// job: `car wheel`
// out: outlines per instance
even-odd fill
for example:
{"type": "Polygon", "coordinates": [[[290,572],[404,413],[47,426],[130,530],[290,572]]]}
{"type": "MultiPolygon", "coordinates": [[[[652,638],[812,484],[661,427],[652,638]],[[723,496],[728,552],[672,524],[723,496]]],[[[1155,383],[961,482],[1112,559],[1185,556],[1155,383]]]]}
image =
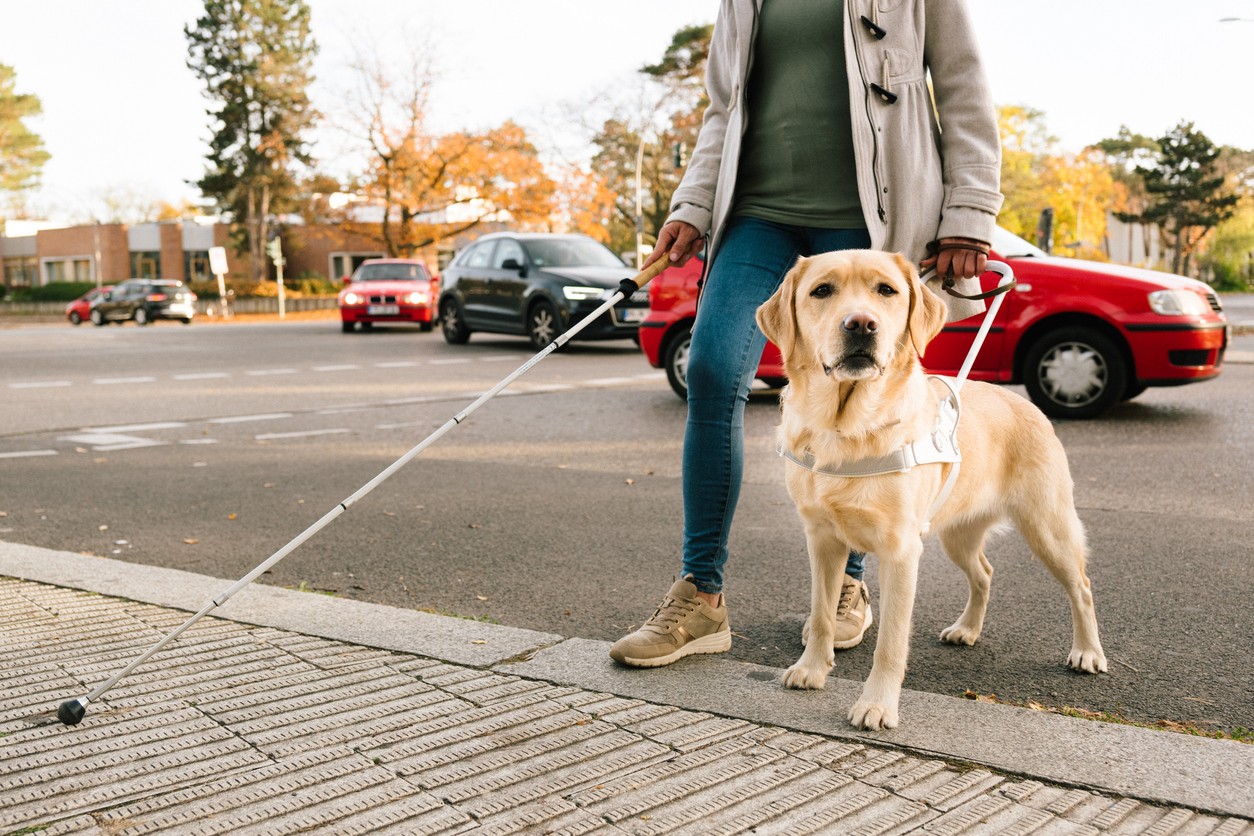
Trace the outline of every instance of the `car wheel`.
{"type": "Polygon", "coordinates": [[[133,318],[137,325],[144,326],[149,325],[149,315],[145,308],[139,306],[134,313],[133,318]]]}
{"type": "Polygon", "coordinates": [[[458,303],[453,299],[446,299],[440,307],[440,315],[442,332],[447,344],[464,344],[469,340],[471,332],[464,322],[463,313],[458,303]]]}
{"type": "Polygon", "coordinates": [[[556,308],[550,303],[546,301],[540,301],[530,308],[527,319],[526,332],[532,347],[538,351],[546,347],[556,339],[561,333],[560,321],[556,308]]]}
{"type": "Polygon", "coordinates": [[[1030,398],[1045,414],[1055,418],[1085,419],[1099,416],[1119,401],[1127,387],[1127,368],[1120,350],[1112,340],[1098,331],[1082,327],[1067,327],[1047,334],[1036,342],[1026,355],[1023,381],[1030,398]]]}
{"type": "Polygon", "coordinates": [[[343,333],[351,333],[354,331],[355,323],[350,321],[342,321],[341,325],[343,333]]]}
{"type": "Polygon", "coordinates": [[[92,310],[90,313],[90,319],[95,326],[105,326],[106,321],[101,311],[97,310],[92,310]]]}
{"type": "Polygon", "coordinates": [[[69,315],[69,320],[72,325],[77,326],[82,323],[82,318],[80,314],[76,311],[72,311],[69,315]]]}
{"type": "Polygon", "coordinates": [[[667,347],[663,363],[670,386],[681,399],[687,401],[687,370],[692,337],[690,326],[670,341],[667,347]]]}
{"type": "Polygon", "coordinates": [[[192,324],[193,319],[190,317],[185,318],[181,319],[182,324],[187,325],[188,325],[192,324]]]}

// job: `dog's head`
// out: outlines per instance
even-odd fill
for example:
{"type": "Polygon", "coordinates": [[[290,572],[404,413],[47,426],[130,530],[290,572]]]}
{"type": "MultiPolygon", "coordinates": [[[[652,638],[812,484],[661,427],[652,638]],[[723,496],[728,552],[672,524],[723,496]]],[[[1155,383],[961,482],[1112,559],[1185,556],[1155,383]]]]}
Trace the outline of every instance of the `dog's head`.
{"type": "Polygon", "coordinates": [[[867,250],[832,252],[797,261],[773,296],[757,310],[757,321],[764,334],[780,348],[786,367],[816,366],[833,379],[849,381],[876,378],[889,369],[910,365],[944,326],[947,311],[942,301],[921,283],[914,267],[900,255],[867,250]]]}

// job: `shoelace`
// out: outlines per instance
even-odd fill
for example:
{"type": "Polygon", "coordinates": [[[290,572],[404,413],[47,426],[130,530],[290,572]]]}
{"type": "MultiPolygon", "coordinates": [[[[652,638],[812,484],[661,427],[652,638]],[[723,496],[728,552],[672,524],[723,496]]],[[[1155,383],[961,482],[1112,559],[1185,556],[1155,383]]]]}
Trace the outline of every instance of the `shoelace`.
{"type": "Polygon", "coordinates": [[[837,613],[838,616],[845,613],[852,608],[854,596],[860,592],[860,583],[842,585],[840,596],[838,600],[837,613]]]}
{"type": "Polygon", "coordinates": [[[683,617],[694,611],[699,602],[667,597],[645,626],[663,626],[669,623],[679,623],[683,617]]]}

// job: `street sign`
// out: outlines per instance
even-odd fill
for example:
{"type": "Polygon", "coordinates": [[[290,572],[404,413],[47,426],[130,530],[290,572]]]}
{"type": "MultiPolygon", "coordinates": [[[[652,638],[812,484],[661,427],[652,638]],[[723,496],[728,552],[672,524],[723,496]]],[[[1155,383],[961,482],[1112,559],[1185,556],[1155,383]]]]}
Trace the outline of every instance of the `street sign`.
{"type": "Polygon", "coordinates": [[[208,250],[209,261],[211,272],[219,276],[228,273],[228,267],[225,247],[213,247],[208,250]]]}

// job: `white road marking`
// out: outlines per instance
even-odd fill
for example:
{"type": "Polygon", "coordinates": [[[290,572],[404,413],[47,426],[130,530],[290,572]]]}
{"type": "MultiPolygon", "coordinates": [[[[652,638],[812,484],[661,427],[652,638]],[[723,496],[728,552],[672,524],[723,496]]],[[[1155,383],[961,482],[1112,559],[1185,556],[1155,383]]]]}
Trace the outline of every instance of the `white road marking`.
{"type": "Polygon", "coordinates": [[[96,451],[111,451],[165,445],[167,442],[150,439],[119,433],[90,430],[80,434],[63,436],[60,440],[89,445],[96,451]]]}
{"type": "Polygon", "coordinates": [[[60,380],[56,381],[43,381],[12,383],[8,384],[9,388],[16,389],[27,389],[50,388],[69,387],[73,385],[71,381],[65,381],[60,380]]]}
{"type": "Polygon", "coordinates": [[[11,458],[37,457],[42,456],[51,456],[58,455],[58,451],[54,450],[33,450],[31,451],[23,451],[0,453],[0,459],[11,458]]]}
{"type": "Polygon", "coordinates": [[[389,362],[382,362],[373,364],[375,367],[384,369],[393,368],[404,368],[415,367],[420,364],[416,361],[393,361],[389,362]]]}
{"type": "Polygon", "coordinates": [[[358,365],[354,364],[343,364],[339,365],[335,365],[317,366],[313,367],[313,371],[320,372],[327,372],[351,370],[356,370],[362,368],[358,365]]]}
{"type": "Polygon", "coordinates": [[[218,379],[229,378],[231,375],[225,372],[203,372],[197,373],[176,374],[172,376],[174,380],[184,381],[218,379]]]}
{"type": "Polygon", "coordinates": [[[218,439],[212,438],[194,438],[192,439],[188,439],[180,440],[179,444],[188,445],[209,445],[218,443],[218,439]]]}
{"type": "Polygon", "coordinates": [[[281,368],[277,369],[273,369],[251,370],[244,373],[249,376],[263,376],[278,375],[297,374],[299,370],[292,368],[281,368]]]}
{"type": "Polygon", "coordinates": [[[270,414],[263,414],[236,416],[222,417],[208,420],[207,423],[216,424],[224,424],[284,419],[293,417],[293,413],[272,413],[270,414]]]}
{"type": "Polygon", "coordinates": [[[134,384],[155,382],[158,378],[151,376],[136,376],[134,377],[102,378],[93,379],[92,383],[100,385],[134,384]]]}
{"type": "Polygon", "coordinates": [[[463,364],[472,362],[471,358],[446,358],[442,359],[433,359],[427,362],[431,365],[446,365],[463,364]]]}
{"type": "Polygon", "coordinates": [[[364,411],[370,408],[368,405],[347,405],[343,406],[316,410],[315,414],[322,415],[329,415],[353,413],[364,411]]]}
{"type": "Polygon", "coordinates": [[[83,433],[100,434],[115,434],[165,429],[181,428],[187,425],[182,422],[164,422],[160,423],[139,424],[103,427],[87,427],[82,429],[83,433]]]}
{"type": "Polygon", "coordinates": [[[259,441],[314,436],[337,434],[343,434],[351,432],[349,429],[345,428],[332,429],[263,434],[256,435],[254,439],[259,441]]]}
{"type": "Polygon", "coordinates": [[[478,362],[492,362],[515,361],[522,359],[522,355],[499,355],[495,356],[487,356],[478,358],[478,362]]]}

